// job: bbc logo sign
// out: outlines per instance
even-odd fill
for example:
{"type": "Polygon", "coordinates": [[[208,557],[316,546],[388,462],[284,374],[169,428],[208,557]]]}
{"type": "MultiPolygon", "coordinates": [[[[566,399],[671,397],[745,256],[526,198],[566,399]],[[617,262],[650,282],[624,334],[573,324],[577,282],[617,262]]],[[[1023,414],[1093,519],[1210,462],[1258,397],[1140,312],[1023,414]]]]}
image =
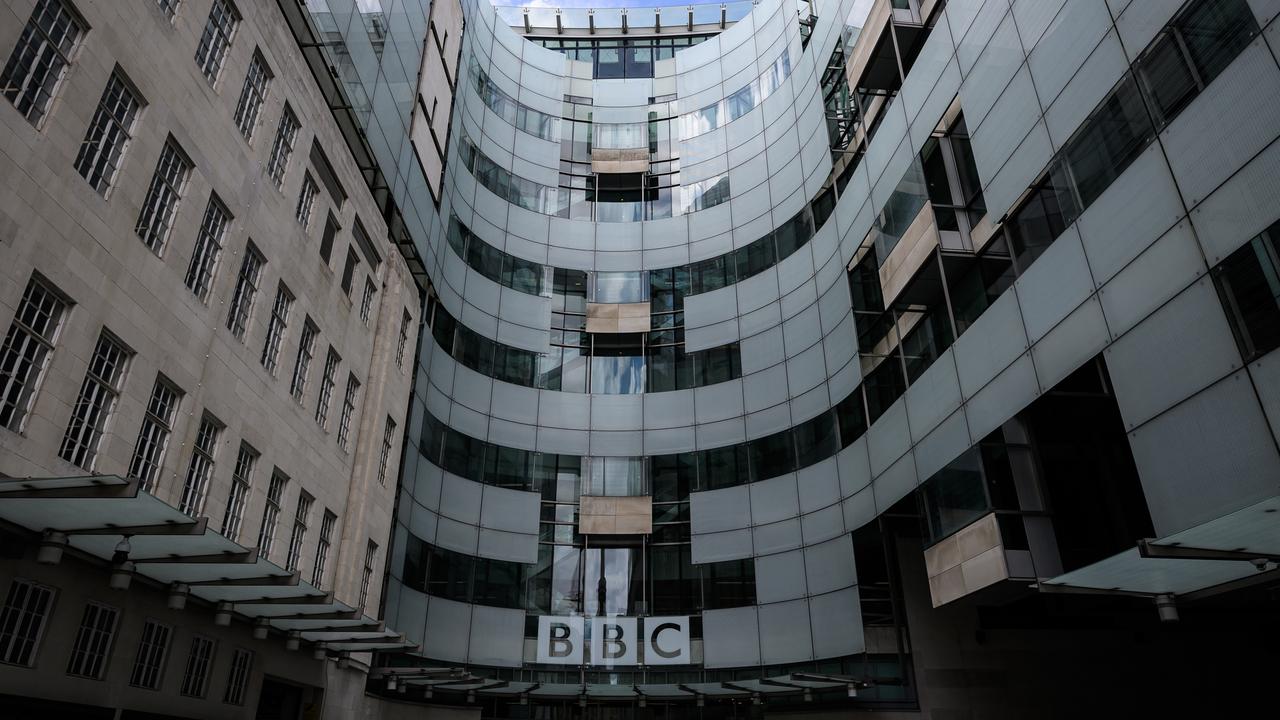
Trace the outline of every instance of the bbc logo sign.
{"type": "Polygon", "coordinates": [[[563,617],[539,615],[537,662],[547,664],[611,666],[656,665],[683,665],[691,663],[688,616],[644,617],[592,617],[588,626],[587,619],[580,616],[563,617]]]}

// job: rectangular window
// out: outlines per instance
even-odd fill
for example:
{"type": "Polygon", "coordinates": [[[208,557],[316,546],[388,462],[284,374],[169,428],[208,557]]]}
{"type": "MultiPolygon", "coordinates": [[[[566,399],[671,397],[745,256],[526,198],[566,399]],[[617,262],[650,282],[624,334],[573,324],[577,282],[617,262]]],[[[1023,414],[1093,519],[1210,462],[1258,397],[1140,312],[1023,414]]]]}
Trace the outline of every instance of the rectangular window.
{"type": "Polygon", "coordinates": [[[0,350],[0,425],[15,432],[20,432],[45,374],[68,304],[42,282],[34,278],[29,281],[0,350]]]}
{"type": "Polygon", "coordinates": [[[229,0],[214,0],[209,16],[200,39],[195,56],[195,61],[202,73],[211,84],[216,82],[240,19],[240,15],[229,0]]]}
{"type": "Polygon", "coordinates": [[[318,588],[322,586],[327,559],[331,545],[333,532],[336,521],[336,516],[332,511],[325,509],[322,521],[313,571],[310,584],[318,588]]]}
{"type": "Polygon", "coordinates": [[[293,373],[290,384],[290,392],[296,401],[302,402],[308,378],[310,363],[314,355],[315,346],[319,331],[317,327],[308,316],[304,322],[304,326],[301,337],[293,373]]]}
{"type": "Polygon", "coordinates": [[[1246,362],[1250,362],[1280,347],[1280,222],[1277,222],[1230,255],[1212,271],[1223,305],[1234,332],[1242,356],[1246,362]]]}
{"type": "Polygon", "coordinates": [[[145,411],[129,470],[129,476],[138,479],[142,490],[150,492],[157,486],[168,442],[172,432],[181,393],[163,377],[157,377],[145,411]]]}
{"type": "Polygon", "coordinates": [[[269,556],[274,542],[276,529],[278,522],[283,492],[288,479],[277,467],[273,472],[269,485],[257,545],[261,556],[265,558],[269,556]]]}
{"type": "Polygon", "coordinates": [[[368,599],[368,593],[374,570],[374,562],[378,545],[371,538],[367,543],[366,552],[364,559],[360,591],[357,606],[359,608],[364,608],[368,599]]]}
{"type": "Polygon", "coordinates": [[[178,506],[179,511],[193,517],[198,517],[203,509],[210,478],[213,472],[218,439],[223,426],[215,418],[206,414],[202,418],[195,440],[182,494],[178,506]]]}
{"type": "Polygon", "coordinates": [[[295,212],[295,217],[304,230],[308,228],[315,198],[318,193],[318,186],[309,172],[304,174],[304,178],[297,206],[295,212]]]}
{"type": "Polygon", "coordinates": [[[211,195],[200,227],[191,259],[184,280],[186,286],[193,291],[201,301],[207,301],[212,279],[220,254],[226,230],[231,218],[224,204],[215,196],[211,195]]]}
{"type": "Polygon", "coordinates": [[[100,334],[83,381],[59,450],[59,457],[92,472],[107,423],[115,407],[131,353],[105,331],[100,334]]]}
{"type": "Polygon", "coordinates": [[[20,579],[14,579],[10,585],[3,608],[0,612],[0,663],[28,666],[32,666],[53,599],[53,589],[20,579]]]}
{"type": "Polygon", "coordinates": [[[262,55],[255,49],[233,116],[236,126],[247,141],[251,140],[266,96],[268,87],[273,76],[262,55]]]}
{"type": "Polygon", "coordinates": [[[1081,207],[1088,207],[1128,166],[1141,152],[1154,136],[1154,129],[1138,89],[1130,75],[1121,82],[1067,142],[1064,152],[1079,194],[1081,207]]]}
{"type": "Polygon", "coordinates": [[[330,261],[334,240],[340,227],[333,215],[329,214],[327,217],[320,247],[320,255],[327,266],[330,261]]]}
{"type": "Polygon", "coordinates": [[[336,380],[336,369],[340,359],[334,349],[330,347],[327,355],[319,392],[315,417],[316,422],[322,429],[327,430],[327,418],[333,390],[336,380]]]}
{"type": "Polygon", "coordinates": [[[397,342],[396,359],[397,367],[403,367],[404,352],[406,347],[409,331],[409,326],[412,319],[408,311],[406,310],[402,312],[402,319],[397,342]]]}
{"type": "Polygon", "coordinates": [[[136,223],[135,232],[148,248],[159,255],[165,243],[183,191],[193,165],[173,139],[169,138],[162,151],[136,223]]]}
{"type": "Polygon", "coordinates": [[[276,298],[274,303],[261,358],[262,365],[274,376],[277,370],[279,352],[294,297],[284,284],[280,283],[278,287],[276,298]]]}
{"type": "Polygon", "coordinates": [[[226,689],[224,693],[223,702],[227,704],[238,705],[243,705],[251,667],[253,655],[251,651],[237,648],[234,652],[226,689]]]}
{"type": "Polygon", "coordinates": [[[353,247],[349,247],[342,276],[341,287],[345,295],[350,299],[356,269],[359,263],[358,257],[353,247]]]}
{"type": "Polygon", "coordinates": [[[391,454],[396,423],[389,415],[386,420],[380,453],[378,472],[377,476],[379,484],[385,486],[386,473],[391,454]]]}
{"type": "Polygon", "coordinates": [[[172,19],[181,0],[157,0],[158,6],[165,15],[168,18],[172,19]]]}
{"type": "Polygon", "coordinates": [[[284,175],[300,128],[300,123],[287,103],[282,113],[267,165],[267,172],[278,189],[282,184],[284,175]]]}
{"type": "Polygon", "coordinates": [[[220,533],[225,537],[234,541],[238,540],[248,496],[252,486],[253,475],[259,455],[252,447],[242,442],[239,449],[232,477],[232,485],[228,499],[220,533]]]}
{"type": "Polygon", "coordinates": [[[203,698],[207,691],[209,671],[212,663],[215,644],[212,639],[198,635],[193,637],[185,668],[180,694],[189,697],[203,698]]]}
{"type": "Polygon", "coordinates": [[[348,449],[348,444],[351,422],[355,409],[357,394],[361,384],[353,375],[349,373],[340,418],[337,438],[339,447],[344,451],[348,449]]]}
{"type": "Polygon", "coordinates": [[[109,653],[119,614],[117,609],[94,602],[90,602],[86,604],[68,663],[66,674],[94,679],[101,679],[109,653]]]}
{"type": "Polygon", "coordinates": [[[360,308],[360,317],[363,323],[367,326],[370,324],[373,301],[376,291],[375,285],[371,277],[367,277],[360,308]]]}
{"type": "Polygon", "coordinates": [[[145,689],[157,690],[160,686],[168,648],[172,632],[170,627],[147,619],[144,627],[130,678],[130,685],[145,689]]]}
{"type": "Polygon", "coordinates": [[[309,519],[309,514],[314,498],[304,491],[300,491],[295,513],[295,520],[286,557],[286,570],[297,571],[309,519]]]}
{"type": "Polygon", "coordinates": [[[71,12],[63,0],[39,0],[19,37],[0,78],[0,86],[4,95],[27,120],[38,127],[45,114],[70,61],[71,55],[83,32],[83,25],[71,12]]]}
{"type": "Polygon", "coordinates": [[[140,101],[118,69],[111,76],[81,145],[75,163],[75,168],[99,194],[105,195],[113,180],[129,141],[140,101]]]}
{"type": "Polygon", "coordinates": [[[264,258],[251,241],[246,248],[229,308],[226,325],[236,339],[243,341],[246,327],[258,289],[264,258]]]}

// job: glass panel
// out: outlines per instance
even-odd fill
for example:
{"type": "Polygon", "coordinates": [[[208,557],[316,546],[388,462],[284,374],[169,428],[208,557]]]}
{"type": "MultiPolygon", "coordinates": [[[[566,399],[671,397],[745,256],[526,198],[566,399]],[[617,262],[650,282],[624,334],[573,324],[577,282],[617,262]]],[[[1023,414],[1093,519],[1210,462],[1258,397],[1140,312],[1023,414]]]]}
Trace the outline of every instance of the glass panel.
{"type": "Polygon", "coordinates": [[[1223,303],[1234,330],[1242,356],[1250,360],[1280,347],[1280,222],[1232,254],[1213,271],[1223,303]]]}
{"type": "Polygon", "coordinates": [[[1255,15],[1245,0],[1202,0],[1190,4],[1186,11],[1174,21],[1203,79],[1206,84],[1216,78],[1235,57],[1239,55],[1259,30],[1255,15]]]}
{"type": "Polygon", "coordinates": [[[928,479],[922,487],[922,498],[930,541],[935,542],[962,528],[988,512],[989,508],[978,449],[973,448],[928,479]]]}
{"type": "Polygon", "coordinates": [[[593,295],[592,302],[601,303],[622,303],[641,302],[648,300],[650,285],[646,271],[636,271],[634,272],[595,272],[593,278],[593,295]]]}

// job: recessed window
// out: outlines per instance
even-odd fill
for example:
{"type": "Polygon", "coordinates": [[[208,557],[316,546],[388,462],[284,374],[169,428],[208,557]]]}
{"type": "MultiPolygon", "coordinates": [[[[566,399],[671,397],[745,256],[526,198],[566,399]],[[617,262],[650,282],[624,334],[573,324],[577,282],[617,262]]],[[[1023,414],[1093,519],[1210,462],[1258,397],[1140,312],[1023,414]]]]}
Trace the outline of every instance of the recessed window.
{"type": "Polygon", "coordinates": [[[330,261],[334,242],[337,232],[341,229],[333,215],[330,213],[327,217],[320,247],[320,256],[327,266],[330,261]]]}
{"type": "Polygon", "coordinates": [[[178,506],[178,510],[192,517],[198,517],[203,510],[209,484],[214,468],[218,440],[224,425],[210,415],[206,414],[202,417],[193,446],[182,494],[178,506]]]}
{"type": "Polygon", "coordinates": [[[39,643],[48,617],[54,594],[51,588],[24,580],[14,579],[10,584],[3,609],[0,609],[0,663],[30,667],[34,662],[39,643]]]}
{"type": "Polygon", "coordinates": [[[207,692],[209,674],[213,659],[215,643],[212,639],[198,635],[193,637],[188,656],[180,689],[180,694],[188,697],[203,698],[207,692]]]}
{"type": "Polygon", "coordinates": [[[130,463],[129,476],[138,479],[142,490],[150,492],[156,487],[173,427],[181,393],[163,377],[157,377],[146,408],[132,459],[130,463]]]}
{"type": "Polygon", "coordinates": [[[378,547],[377,543],[370,539],[367,543],[366,552],[364,559],[359,597],[357,608],[364,608],[368,599],[368,594],[372,577],[374,570],[374,561],[378,547]]]}
{"type": "Polygon", "coordinates": [[[304,229],[308,228],[315,198],[318,193],[318,186],[309,172],[304,174],[303,182],[295,212],[295,218],[304,229]]]}
{"type": "Polygon", "coordinates": [[[212,84],[216,82],[241,17],[233,4],[227,0],[214,0],[195,55],[195,61],[205,78],[212,84]]]}
{"type": "Polygon", "coordinates": [[[409,332],[409,327],[412,319],[408,311],[406,310],[402,312],[402,316],[397,343],[396,358],[397,367],[403,367],[403,360],[409,332]]]}
{"type": "Polygon", "coordinates": [[[345,263],[341,281],[341,287],[345,295],[350,298],[353,285],[355,272],[360,260],[353,247],[349,247],[345,263]]]}
{"type": "Polygon", "coordinates": [[[349,374],[346,386],[339,424],[337,441],[340,448],[346,452],[348,448],[351,424],[355,410],[360,383],[354,376],[349,374]]]}
{"type": "Polygon", "coordinates": [[[376,292],[376,286],[371,277],[366,277],[366,281],[359,312],[361,320],[366,326],[370,325],[373,302],[376,292]]]}
{"type": "Polygon", "coordinates": [[[198,233],[195,246],[184,280],[185,285],[194,292],[201,301],[207,300],[212,280],[221,251],[226,230],[231,218],[224,204],[215,196],[211,196],[198,233]]]}
{"type": "Polygon", "coordinates": [[[144,689],[157,690],[160,686],[172,631],[170,627],[148,619],[144,626],[130,678],[130,685],[144,689]]]}
{"type": "Polygon", "coordinates": [[[294,368],[290,384],[290,393],[297,402],[302,403],[308,378],[310,364],[313,358],[319,329],[309,317],[305,319],[294,368]]]}
{"type": "Polygon", "coordinates": [[[71,60],[71,56],[85,28],[63,0],[40,0],[36,5],[16,44],[0,77],[0,87],[4,95],[26,119],[34,125],[39,126],[47,111],[59,84],[71,60]]]}
{"type": "Polygon", "coordinates": [[[251,142],[267,92],[268,87],[273,76],[260,52],[255,49],[233,116],[234,121],[245,140],[251,142]]]}
{"type": "Polygon", "coordinates": [[[327,430],[327,420],[333,392],[336,381],[336,370],[340,359],[334,348],[330,347],[327,354],[320,387],[315,416],[316,423],[323,429],[327,430]]]}
{"type": "Polygon", "coordinates": [[[111,75],[78,153],[75,168],[99,194],[105,195],[115,177],[121,160],[130,140],[136,114],[141,102],[118,69],[111,75]]]}
{"type": "Polygon", "coordinates": [[[252,487],[253,475],[259,455],[248,443],[241,442],[232,476],[232,485],[228,499],[220,533],[225,537],[234,541],[238,540],[249,493],[252,487]]]}
{"type": "Polygon", "coordinates": [[[136,223],[135,231],[144,244],[157,254],[161,252],[171,228],[182,193],[193,165],[173,139],[169,138],[162,151],[136,223]]]}
{"type": "Polygon", "coordinates": [[[282,113],[267,165],[267,172],[278,189],[281,186],[301,125],[291,108],[286,104],[282,113]]]}
{"type": "Polygon", "coordinates": [[[120,612],[114,608],[95,602],[90,602],[86,604],[73,646],[66,674],[94,679],[102,678],[120,612]]]}
{"type": "Polygon", "coordinates": [[[0,425],[16,432],[21,432],[45,373],[67,308],[67,303],[40,280],[32,279],[27,286],[0,350],[0,425]]]}
{"type": "Polygon", "coordinates": [[[327,560],[331,546],[334,527],[336,523],[336,515],[326,508],[321,524],[316,556],[310,583],[316,587],[322,587],[327,560]]]}
{"type": "Polygon", "coordinates": [[[171,19],[174,17],[178,6],[181,0],[157,0],[157,5],[166,16],[171,19]]]}
{"type": "Polygon", "coordinates": [[[264,259],[251,241],[246,248],[229,308],[226,325],[236,339],[243,341],[247,324],[258,290],[264,259]]]}
{"type": "Polygon", "coordinates": [[[261,359],[263,366],[274,376],[277,371],[279,351],[294,299],[293,295],[284,284],[279,283],[277,293],[268,327],[267,334],[261,359]]]}
{"type": "Polygon", "coordinates": [[[380,485],[385,486],[386,475],[393,444],[393,440],[396,427],[395,421],[389,416],[386,419],[380,452],[377,478],[380,485]]]}
{"type": "Polygon", "coordinates": [[[286,570],[297,571],[308,526],[310,510],[314,501],[313,497],[304,491],[300,491],[295,511],[295,520],[286,557],[286,570]]]}
{"type": "Polygon", "coordinates": [[[288,479],[278,468],[273,471],[266,497],[266,502],[259,532],[257,546],[262,557],[268,557],[274,544],[275,535],[280,513],[284,489],[288,479]]]}
{"type": "Polygon", "coordinates": [[[252,665],[253,653],[247,650],[237,648],[234,652],[227,684],[223,699],[224,703],[234,705],[243,705],[248,684],[250,670],[252,665]]]}
{"type": "Polygon", "coordinates": [[[119,396],[126,369],[131,353],[105,331],[100,334],[60,446],[59,457],[87,470],[93,471],[102,438],[119,396]]]}

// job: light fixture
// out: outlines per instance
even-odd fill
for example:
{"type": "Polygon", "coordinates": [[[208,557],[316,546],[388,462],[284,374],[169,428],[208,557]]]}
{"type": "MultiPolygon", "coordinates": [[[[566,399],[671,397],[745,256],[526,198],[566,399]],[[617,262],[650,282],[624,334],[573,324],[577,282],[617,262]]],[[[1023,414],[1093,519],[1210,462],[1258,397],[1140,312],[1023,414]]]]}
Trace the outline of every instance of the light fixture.
{"type": "Polygon", "coordinates": [[[389,674],[386,678],[386,689],[389,691],[393,691],[397,690],[398,686],[398,682],[397,677],[393,674],[389,674]]]}
{"type": "Polygon", "coordinates": [[[703,695],[699,694],[696,699],[696,706],[700,708],[705,706],[705,700],[703,695]]]}
{"type": "Polygon", "coordinates": [[[290,651],[294,651],[298,650],[300,646],[301,632],[297,630],[293,630],[288,632],[288,633],[285,645],[286,650],[290,651]]]}
{"type": "Polygon", "coordinates": [[[803,700],[806,702],[813,702],[813,697],[812,690],[807,688],[803,692],[803,700]]]}
{"type": "Polygon", "coordinates": [[[264,617],[257,617],[254,621],[252,631],[252,637],[256,640],[265,640],[268,636],[270,628],[270,624],[268,619],[264,617]]]}
{"type": "Polygon", "coordinates": [[[36,562],[45,565],[56,565],[60,563],[64,549],[68,543],[67,534],[51,530],[45,530],[36,554],[36,562]]]}
{"type": "Polygon", "coordinates": [[[579,707],[585,708],[587,705],[587,697],[585,692],[579,695],[578,703],[579,707]]]}
{"type": "Polygon", "coordinates": [[[762,700],[759,693],[752,693],[751,699],[753,705],[758,705],[762,704],[762,700]]]}
{"type": "Polygon", "coordinates": [[[520,694],[519,699],[519,705],[528,705],[528,693],[526,692],[520,694]]]}
{"type": "Polygon", "coordinates": [[[433,691],[431,687],[427,686],[424,690],[423,695],[425,699],[431,699],[433,696],[433,691]]]}
{"type": "Polygon", "coordinates": [[[1179,619],[1179,614],[1173,594],[1161,594],[1155,596],[1155,602],[1157,609],[1159,618],[1161,622],[1177,622],[1179,619]]]}
{"type": "Polygon", "coordinates": [[[214,616],[214,626],[225,627],[230,626],[231,622],[232,604],[226,601],[221,601],[217,603],[214,616]]]}
{"type": "MultiPolygon", "coordinates": [[[[350,657],[350,651],[340,651],[339,654],[337,664],[338,669],[347,669],[350,665],[351,660],[350,657]]],[[[405,689],[401,685],[400,690],[402,691],[405,689]]]]}
{"type": "MultiPolygon", "coordinates": [[[[400,694],[405,694],[408,688],[407,684],[402,682],[398,684],[397,692],[400,694]]],[[[349,652],[348,655],[349,657],[349,652]]]]}
{"type": "Polygon", "coordinates": [[[313,659],[318,660],[325,660],[327,657],[327,653],[328,647],[326,642],[316,642],[313,648],[313,659]]]}
{"type": "Polygon", "coordinates": [[[182,610],[185,608],[190,589],[188,584],[175,582],[170,584],[167,602],[167,607],[172,610],[182,610]]]}
{"type": "Polygon", "coordinates": [[[638,706],[642,708],[647,707],[647,699],[645,695],[640,695],[638,702],[638,706]]]}
{"type": "Polygon", "coordinates": [[[114,590],[128,590],[136,566],[129,558],[131,547],[128,536],[124,536],[115,548],[112,559],[113,568],[109,580],[109,587],[114,590]]]}
{"type": "Polygon", "coordinates": [[[856,683],[847,683],[847,696],[850,698],[856,698],[858,695],[858,689],[856,683]]]}
{"type": "Polygon", "coordinates": [[[474,690],[467,691],[466,700],[469,703],[475,703],[475,694],[474,690]]]}

